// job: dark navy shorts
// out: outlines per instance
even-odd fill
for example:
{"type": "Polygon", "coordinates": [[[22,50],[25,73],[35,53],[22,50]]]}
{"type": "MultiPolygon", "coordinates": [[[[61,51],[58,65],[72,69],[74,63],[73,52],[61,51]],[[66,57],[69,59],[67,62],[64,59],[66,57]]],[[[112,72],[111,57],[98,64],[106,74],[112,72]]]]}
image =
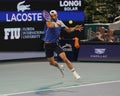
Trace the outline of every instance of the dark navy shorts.
{"type": "Polygon", "coordinates": [[[56,43],[45,43],[44,48],[45,46],[45,49],[46,57],[49,58],[54,56],[54,52],[58,54],[56,55],[58,55],[63,52],[64,52],[62,48],[56,43]]]}

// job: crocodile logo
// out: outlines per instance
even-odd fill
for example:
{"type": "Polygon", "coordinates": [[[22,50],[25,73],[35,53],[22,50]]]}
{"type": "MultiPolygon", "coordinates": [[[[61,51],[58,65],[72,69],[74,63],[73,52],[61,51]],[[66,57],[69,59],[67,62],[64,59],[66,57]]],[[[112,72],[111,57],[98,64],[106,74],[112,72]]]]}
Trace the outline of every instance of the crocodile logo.
{"type": "Polygon", "coordinates": [[[24,5],[25,1],[22,1],[17,4],[17,8],[18,12],[22,11],[23,12],[26,10],[30,10],[30,4],[28,5],[24,5]]]}

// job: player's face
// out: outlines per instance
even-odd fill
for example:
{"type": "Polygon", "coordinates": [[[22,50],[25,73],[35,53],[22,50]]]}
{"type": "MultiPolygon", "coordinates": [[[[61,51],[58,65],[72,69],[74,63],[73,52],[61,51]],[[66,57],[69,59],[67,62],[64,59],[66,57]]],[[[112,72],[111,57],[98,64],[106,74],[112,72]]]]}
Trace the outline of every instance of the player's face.
{"type": "Polygon", "coordinates": [[[56,21],[58,16],[56,15],[58,14],[51,14],[52,19],[56,21]]]}

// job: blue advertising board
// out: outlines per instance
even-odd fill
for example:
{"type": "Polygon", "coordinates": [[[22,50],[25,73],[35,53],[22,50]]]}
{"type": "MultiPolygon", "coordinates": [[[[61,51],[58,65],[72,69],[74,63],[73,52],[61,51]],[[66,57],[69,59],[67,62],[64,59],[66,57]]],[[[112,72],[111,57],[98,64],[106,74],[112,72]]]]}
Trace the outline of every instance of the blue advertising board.
{"type": "Polygon", "coordinates": [[[102,45],[98,43],[99,44],[82,44],[79,50],[78,57],[78,61],[120,61],[120,44],[115,44],[117,45],[113,44],[115,45],[111,44],[102,44],[102,45]]]}

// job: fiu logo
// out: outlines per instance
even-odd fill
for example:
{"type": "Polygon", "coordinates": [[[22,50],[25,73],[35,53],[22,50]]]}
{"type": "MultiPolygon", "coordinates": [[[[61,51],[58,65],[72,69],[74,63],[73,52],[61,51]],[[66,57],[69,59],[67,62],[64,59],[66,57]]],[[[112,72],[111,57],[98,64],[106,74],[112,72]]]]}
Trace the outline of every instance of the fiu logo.
{"type": "Polygon", "coordinates": [[[18,13],[20,11],[24,12],[26,10],[30,10],[30,5],[24,5],[25,1],[21,1],[23,2],[19,2],[17,5],[17,7],[18,13]]]}
{"type": "Polygon", "coordinates": [[[12,39],[10,40],[15,39],[20,39],[20,28],[4,28],[4,40],[5,40],[12,39]]]}

